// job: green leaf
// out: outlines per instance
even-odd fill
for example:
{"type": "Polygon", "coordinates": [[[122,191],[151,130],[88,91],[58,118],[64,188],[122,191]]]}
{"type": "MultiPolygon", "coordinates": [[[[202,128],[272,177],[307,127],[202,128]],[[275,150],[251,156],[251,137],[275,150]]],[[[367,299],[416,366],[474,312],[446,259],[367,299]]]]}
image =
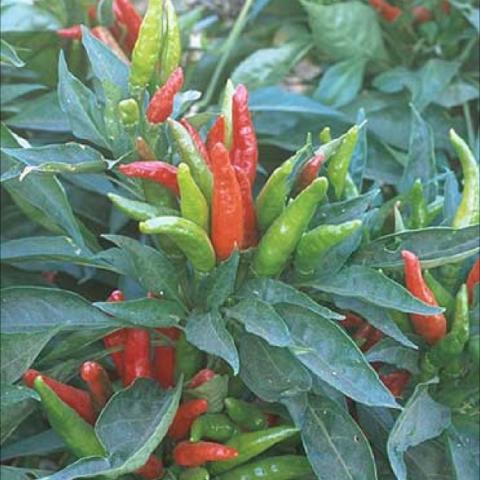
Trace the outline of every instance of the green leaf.
{"type": "Polygon", "coordinates": [[[50,470],[40,469],[26,468],[22,468],[2,465],[0,468],[0,477],[4,480],[31,480],[33,476],[33,478],[48,478],[49,474],[52,473],[50,470]]]}
{"type": "MultiPolygon", "coordinates": [[[[66,448],[63,441],[53,429],[51,429],[28,437],[19,439],[19,440],[2,447],[0,458],[1,461],[5,461],[14,458],[25,457],[39,455],[47,455],[66,448]]],[[[27,389],[31,392],[35,392],[31,389],[27,389]]]]}
{"type": "Polygon", "coordinates": [[[271,305],[259,299],[253,298],[248,298],[241,301],[231,308],[226,309],[227,315],[242,323],[247,331],[263,338],[270,344],[276,346],[284,346],[289,345],[291,340],[289,330],[283,319],[275,310],[271,305]]]}
{"type": "Polygon", "coordinates": [[[301,392],[310,391],[312,384],[312,380],[310,374],[296,358],[286,348],[273,347],[259,337],[248,334],[243,334],[240,339],[240,346],[239,350],[241,365],[240,375],[248,388],[265,401],[272,402],[280,401],[282,398],[294,396],[301,392]]]}
{"type": "Polygon", "coordinates": [[[478,442],[478,423],[472,421],[470,416],[466,415],[453,416],[453,421],[447,431],[447,438],[448,448],[451,456],[453,469],[456,475],[455,479],[475,479],[480,469],[480,454],[478,442]]]}
{"type": "Polygon", "coordinates": [[[401,232],[385,236],[371,242],[362,248],[353,256],[352,261],[355,264],[373,268],[392,269],[403,269],[404,263],[400,254],[402,250],[414,251],[421,260],[422,268],[432,268],[451,263],[457,262],[474,255],[479,251],[478,240],[478,225],[461,229],[456,229],[441,227],[434,227],[418,230],[401,232]]]}
{"type": "Polygon", "coordinates": [[[200,349],[223,359],[230,365],[233,370],[235,375],[239,372],[239,362],[238,353],[233,338],[225,326],[224,320],[216,309],[206,314],[193,314],[188,319],[185,331],[187,340],[195,346],[200,349]]]}
{"type": "Polygon", "coordinates": [[[433,99],[433,102],[444,107],[449,109],[463,104],[478,98],[479,96],[478,88],[471,84],[460,80],[451,84],[441,93],[433,99]]]}
{"type": "Polygon", "coordinates": [[[399,408],[390,393],[379,379],[377,374],[365,359],[358,347],[342,328],[333,322],[320,319],[315,315],[301,308],[290,305],[283,305],[277,309],[287,323],[291,330],[292,344],[289,348],[298,360],[322,380],[356,401],[369,405],[386,406],[392,408],[399,408]]]}
{"type": "Polygon", "coordinates": [[[400,345],[391,339],[385,338],[368,350],[366,357],[369,362],[380,362],[395,366],[399,369],[405,369],[415,375],[419,373],[419,368],[418,368],[420,357],[418,352],[400,345]]]}
{"type": "Polygon", "coordinates": [[[25,63],[18,55],[14,47],[7,42],[3,39],[0,39],[0,64],[10,65],[18,68],[23,67],[25,63]]]}
{"type": "Polygon", "coordinates": [[[322,480],[377,480],[376,468],[372,450],[365,435],[349,413],[340,407],[333,401],[326,397],[315,396],[310,394],[284,402],[292,414],[297,427],[301,429],[301,436],[307,456],[318,478],[322,480]]]}
{"type": "Polygon", "coordinates": [[[7,385],[2,383],[2,388],[0,400],[2,408],[8,407],[19,403],[26,399],[33,399],[39,401],[41,400],[37,393],[33,390],[29,388],[23,386],[17,385],[7,385]]]}
{"type": "Polygon", "coordinates": [[[305,282],[304,285],[318,290],[342,296],[356,298],[381,307],[397,310],[407,313],[416,313],[422,315],[430,315],[441,313],[444,309],[426,304],[415,297],[401,285],[383,274],[373,269],[354,265],[343,269],[329,280],[323,278],[319,280],[313,280],[310,282],[305,282]]]}
{"type": "Polygon", "coordinates": [[[437,437],[449,426],[451,421],[449,408],[436,402],[429,396],[428,391],[430,383],[418,384],[413,394],[409,399],[404,409],[397,419],[390,433],[387,444],[388,457],[392,468],[398,480],[407,480],[407,471],[403,456],[407,449],[415,446],[429,439],[437,437]]]}

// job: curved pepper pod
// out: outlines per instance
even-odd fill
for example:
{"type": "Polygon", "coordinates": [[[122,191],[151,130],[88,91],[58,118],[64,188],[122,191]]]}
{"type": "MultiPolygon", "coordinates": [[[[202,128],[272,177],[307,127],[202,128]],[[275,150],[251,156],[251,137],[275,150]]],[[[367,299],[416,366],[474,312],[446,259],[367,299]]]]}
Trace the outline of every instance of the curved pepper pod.
{"type": "MultiPolygon", "coordinates": [[[[416,297],[429,305],[438,306],[438,302],[424,280],[422,275],[420,262],[418,258],[414,253],[405,250],[401,252],[404,261],[405,279],[407,289],[416,297]]],[[[447,324],[445,316],[441,314],[422,316],[424,315],[410,314],[410,318],[415,331],[420,335],[430,344],[434,344],[446,335],[447,328],[447,324]]]]}
{"type": "Polygon", "coordinates": [[[226,411],[228,415],[236,424],[245,429],[251,431],[264,430],[268,425],[268,421],[267,417],[257,405],[239,399],[231,398],[226,398],[224,401],[226,411]]]}
{"type": "Polygon", "coordinates": [[[196,442],[205,439],[221,442],[229,440],[237,430],[237,429],[230,419],[225,415],[221,413],[211,413],[213,414],[206,413],[195,420],[192,425],[190,431],[190,442],[196,442]]]}
{"type": "Polygon", "coordinates": [[[195,419],[208,411],[208,401],[205,399],[194,399],[181,404],[177,411],[173,421],[168,430],[168,436],[174,440],[181,440],[187,436],[195,419]]]}
{"type": "Polygon", "coordinates": [[[128,177],[141,178],[153,181],[162,185],[169,189],[173,193],[178,196],[179,194],[179,189],[177,179],[177,168],[174,166],[165,162],[157,161],[137,161],[129,164],[121,165],[119,167],[120,172],[128,177]]]}
{"type": "Polygon", "coordinates": [[[70,39],[79,40],[82,38],[82,34],[81,25],[74,25],[69,27],[68,27],[57,30],[57,34],[60,38],[65,39],[70,39]]]}
{"type": "Polygon", "coordinates": [[[193,389],[200,386],[214,378],[217,374],[212,370],[207,368],[199,371],[195,374],[195,375],[190,381],[187,386],[188,388],[193,389]]]}
{"type": "Polygon", "coordinates": [[[303,234],[307,228],[314,214],[318,204],[325,194],[328,187],[328,182],[325,177],[320,177],[313,182],[292,201],[288,205],[283,213],[277,218],[264,235],[261,240],[255,254],[253,263],[255,272],[259,276],[275,276],[281,273],[287,262],[290,256],[295,250],[303,234]]]}
{"type": "Polygon", "coordinates": [[[168,216],[163,216],[140,222],[139,227],[141,232],[147,234],[165,234],[175,242],[177,246],[184,254],[196,269],[201,272],[207,272],[213,269],[215,265],[215,253],[211,244],[208,236],[203,229],[191,221],[180,217],[168,216]]]}
{"type": "Polygon", "coordinates": [[[194,443],[185,441],[178,444],[173,451],[173,457],[177,465],[188,467],[197,467],[211,461],[224,461],[229,460],[238,456],[238,452],[233,448],[221,444],[210,442],[198,442],[194,443]]]}
{"type": "Polygon", "coordinates": [[[480,282],[480,256],[472,267],[468,275],[466,282],[468,293],[469,304],[473,303],[474,297],[474,291],[475,285],[480,282]]]}
{"type": "Polygon", "coordinates": [[[321,225],[303,235],[296,250],[295,267],[300,274],[312,274],[319,260],[329,249],[338,244],[347,238],[362,226],[362,220],[354,220],[336,225],[321,225]]]}
{"type": "Polygon", "coordinates": [[[207,136],[207,142],[206,144],[208,153],[211,149],[218,143],[224,144],[225,136],[225,117],[221,114],[216,120],[210,129],[207,136]]]}
{"type": "Polygon", "coordinates": [[[126,34],[125,43],[129,51],[133,49],[139,34],[140,26],[141,28],[142,18],[132,3],[128,0],[114,0],[113,5],[113,12],[116,18],[116,21],[124,26],[126,30],[126,34]]]}
{"type": "Polygon", "coordinates": [[[209,206],[203,194],[193,178],[191,174],[190,169],[187,164],[181,163],[178,168],[177,179],[180,191],[180,208],[182,215],[182,217],[193,222],[202,228],[203,230],[208,231],[209,227],[209,206]]]}

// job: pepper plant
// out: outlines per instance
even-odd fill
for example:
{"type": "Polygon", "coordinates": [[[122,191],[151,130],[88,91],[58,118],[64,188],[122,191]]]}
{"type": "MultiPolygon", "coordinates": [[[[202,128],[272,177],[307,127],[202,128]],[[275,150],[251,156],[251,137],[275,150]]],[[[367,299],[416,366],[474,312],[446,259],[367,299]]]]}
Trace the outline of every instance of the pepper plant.
{"type": "Polygon", "coordinates": [[[380,183],[367,172],[370,119],[364,113],[337,135],[338,125],[312,122],[297,151],[266,169],[262,159],[272,153],[256,134],[263,115],[252,108],[247,87],[233,79],[226,82],[216,107],[207,107],[199,91],[184,88],[179,21],[172,1],[150,0],[143,17],[128,0],[119,0],[86,7],[78,22],[58,31],[67,51],[82,47],[88,61],[75,76],[72,56],[59,53],[57,101],[69,129],[64,139],[31,133],[31,128],[2,124],[2,180],[5,203],[2,254],[2,476],[65,479],[101,477],[188,480],[291,479],[341,479],[474,478],[478,470],[479,410],[479,164],[466,141],[450,128],[443,157],[453,167],[445,172],[437,158],[432,130],[416,105],[411,105],[412,127],[400,181],[380,183]]]}

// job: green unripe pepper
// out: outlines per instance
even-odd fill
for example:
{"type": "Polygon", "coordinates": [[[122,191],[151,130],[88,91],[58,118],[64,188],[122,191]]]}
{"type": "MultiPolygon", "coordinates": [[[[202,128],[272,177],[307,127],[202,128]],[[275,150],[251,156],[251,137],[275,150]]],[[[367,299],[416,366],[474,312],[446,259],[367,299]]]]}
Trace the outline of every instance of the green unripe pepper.
{"type": "Polygon", "coordinates": [[[261,240],[254,257],[254,270],[258,276],[273,276],[278,275],[282,271],[290,256],[295,250],[303,234],[307,228],[314,214],[318,204],[325,194],[328,187],[328,181],[323,176],[316,179],[293,200],[291,201],[285,210],[274,222],[265,233],[261,240]]]}
{"type": "Polygon", "coordinates": [[[409,193],[410,213],[409,226],[413,229],[419,229],[423,228],[427,225],[428,219],[428,215],[426,201],[424,195],[423,189],[423,185],[420,179],[417,179],[414,183],[409,193]]]}
{"type": "Polygon", "coordinates": [[[445,315],[449,315],[453,312],[455,305],[455,299],[450,293],[429,271],[425,271],[423,275],[426,282],[428,286],[433,293],[437,301],[440,306],[446,309],[445,315]]]}
{"type": "Polygon", "coordinates": [[[185,470],[180,474],[179,479],[180,480],[210,480],[210,477],[211,478],[209,473],[206,469],[201,467],[196,467],[198,468],[192,468],[185,470]]]}
{"type": "Polygon", "coordinates": [[[37,376],[33,386],[35,390],[39,395],[51,426],[55,431],[63,440],[72,453],[79,458],[94,456],[97,457],[102,457],[106,456],[106,452],[96,436],[94,428],[81,417],[70,407],[63,402],[50,387],[46,384],[41,376],[37,376]]]}
{"type": "Polygon", "coordinates": [[[319,135],[320,142],[323,144],[325,144],[331,141],[332,139],[331,130],[329,126],[323,128],[319,135]]]}
{"type": "Polygon", "coordinates": [[[140,113],[138,104],[135,99],[129,98],[119,102],[118,107],[122,124],[127,128],[135,127],[138,123],[140,117],[140,113]]]}
{"type": "Polygon", "coordinates": [[[106,194],[114,206],[126,216],[137,221],[142,221],[161,216],[162,215],[175,215],[176,211],[168,208],[162,208],[143,202],[130,199],[112,193],[106,194]]]}
{"type": "Polygon", "coordinates": [[[178,168],[177,173],[177,177],[180,193],[180,209],[183,217],[195,223],[201,227],[207,232],[209,228],[209,209],[208,204],[203,194],[193,178],[191,174],[190,169],[187,164],[181,163],[178,168]]]}
{"type": "Polygon", "coordinates": [[[224,400],[225,409],[229,417],[238,425],[246,430],[255,431],[264,429],[268,426],[267,418],[259,407],[252,403],[229,397],[224,400]]]}
{"type": "Polygon", "coordinates": [[[173,72],[179,65],[181,57],[181,44],[180,33],[177,16],[173,4],[171,0],[165,0],[165,21],[166,29],[161,56],[160,68],[161,66],[160,80],[161,84],[164,84],[173,72]]]}
{"type": "Polygon", "coordinates": [[[176,377],[178,377],[183,374],[185,381],[189,380],[191,378],[200,370],[204,367],[205,359],[205,355],[203,352],[187,341],[185,334],[182,333],[176,343],[176,354],[175,361],[176,377]]]}
{"type": "Polygon", "coordinates": [[[197,418],[192,425],[190,431],[190,442],[197,442],[203,439],[213,440],[219,442],[224,442],[231,438],[237,431],[237,429],[231,420],[226,415],[218,413],[219,414],[213,413],[211,414],[207,413],[197,418]]]}

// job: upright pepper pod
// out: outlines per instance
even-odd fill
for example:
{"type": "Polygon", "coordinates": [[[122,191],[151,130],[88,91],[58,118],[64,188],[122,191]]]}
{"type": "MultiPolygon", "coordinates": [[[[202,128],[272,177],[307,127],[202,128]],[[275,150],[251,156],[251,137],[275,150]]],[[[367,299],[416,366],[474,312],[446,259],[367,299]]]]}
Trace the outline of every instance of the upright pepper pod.
{"type": "Polygon", "coordinates": [[[211,165],[213,176],[212,212],[211,227],[211,237],[218,260],[224,260],[229,257],[236,248],[240,248],[244,241],[244,217],[242,201],[242,193],[233,167],[230,162],[229,154],[223,144],[217,143],[210,152],[211,165]]]}
{"type": "Polygon", "coordinates": [[[262,430],[266,428],[268,424],[267,417],[258,406],[252,403],[230,397],[224,400],[225,408],[228,415],[237,425],[247,430],[253,431],[262,430]]]}
{"type": "Polygon", "coordinates": [[[410,218],[409,224],[412,229],[420,229],[426,227],[428,224],[428,214],[426,202],[424,195],[422,182],[418,178],[414,183],[409,193],[410,213],[410,218]]]}
{"type": "Polygon", "coordinates": [[[128,51],[131,51],[134,47],[138,37],[142,21],[142,18],[132,3],[128,0],[114,0],[113,5],[113,11],[117,22],[125,27],[126,32],[125,41],[128,51]]]}
{"type": "Polygon", "coordinates": [[[165,8],[164,28],[165,32],[164,45],[162,49],[160,67],[160,82],[164,83],[178,66],[181,58],[181,41],[178,21],[174,6],[171,0],[165,0],[164,10],[165,8]]]}
{"type": "Polygon", "coordinates": [[[474,286],[480,282],[480,256],[474,264],[471,269],[468,275],[466,282],[468,292],[469,304],[473,303],[474,297],[474,286]]]}
{"type": "MultiPolygon", "coordinates": [[[[438,306],[438,303],[429,287],[425,282],[423,278],[419,258],[413,253],[405,250],[401,252],[404,261],[405,280],[408,290],[417,298],[430,305],[438,306]]],[[[429,315],[426,316],[414,314],[410,314],[410,318],[415,331],[425,339],[428,343],[433,344],[439,341],[446,334],[447,326],[446,318],[443,314],[429,315]]]]}
{"type": "Polygon", "coordinates": [[[240,189],[242,201],[244,228],[244,234],[243,241],[241,245],[241,249],[246,249],[256,245],[258,240],[257,221],[254,200],[252,194],[252,187],[250,181],[246,172],[235,166],[235,173],[240,189]]]}
{"type": "Polygon", "coordinates": [[[123,357],[123,374],[122,378],[124,386],[129,386],[135,379],[140,377],[147,378],[153,378],[150,357],[150,335],[148,330],[137,328],[131,328],[127,329],[127,333],[123,357]]]}
{"type": "Polygon", "coordinates": [[[113,388],[107,373],[99,363],[92,361],[87,361],[82,364],[80,371],[80,375],[83,381],[87,384],[96,412],[99,412],[105,405],[113,393],[113,388]]]}
{"type": "Polygon", "coordinates": [[[207,148],[201,137],[199,133],[190,123],[187,119],[184,118],[179,122],[183,125],[190,135],[197,149],[202,156],[206,164],[209,165],[209,157],[208,153],[207,148]]]}
{"type": "Polygon", "coordinates": [[[164,85],[157,89],[148,106],[146,113],[148,121],[153,124],[163,123],[173,112],[174,100],[175,95],[179,92],[183,85],[184,78],[182,68],[179,67],[173,71],[166,81],[164,85]]]}
{"type": "Polygon", "coordinates": [[[262,238],[256,252],[253,263],[255,272],[259,276],[274,276],[279,274],[283,269],[290,256],[295,250],[303,234],[307,228],[314,214],[318,204],[325,194],[328,186],[328,181],[323,177],[317,179],[295,198],[269,228],[262,238]]]}
{"type": "Polygon", "coordinates": [[[203,194],[193,178],[191,174],[190,169],[187,164],[181,163],[178,168],[177,176],[180,193],[180,209],[183,217],[195,223],[206,231],[209,229],[209,206],[203,194]]]}
{"type": "Polygon", "coordinates": [[[175,440],[179,440],[185,438],[188,434],[194,420],[208,411],[208,401],[204,399],[193,399],[182,404],[178,409],[172,423],[169,428],[168,433],[169,437],[175,440]]]}
{"type": "MultiPolygon", "coordinates": [[[[107,349],[116,348],[121,348],[121,350],[110,353],[110,356],[114,364],[119,375],[122,376],[123,372],[123,348],[125,344],[126,338],[126,329],[119,329],[107,335],[103,339],[104,345],[107,349]]],[[[120,290],[115,290],[108,296],[107,302],[119,302],[124,301],[124,293],[120,290]]]]}
{"type": "Polygon", "coordinates": [[[135,99],[129,98],[119,102],[118,107],[119,112],[121,121],[124,127],[129,129],[133,128],[137,125],[139,121],[140,115],[138,104],[135,99]]]}
{"type": "Polygon", "coordinates": [[[173,451],[173,457],[176,464],[181,466],[190,467],[197,467],[212,461],[220,462],[232,459],[237,457],[238,453],[234,448],[220,444],[211,442],[200,442],[194,443],[185,441],[178,444],[173,451]]]}
{"type": "Polygon", "coordinates": [[[182,333],[177,341],[176,348],[176,376],[178,377],[183,374],[185,380],[192,378],[199,370],[203,368],[205,361],[205,355],[203,352],[187,341],[185,334],[182,333]]]}
{"type": "Polygon", "coordinates": [[[225,136],[225,117],[221,114],[216,120],[210,129],[207,138],[207,151],[212,150],[214,146],[218,143],[224,144],[225,136]]]}
{"type": "MultiPolygon", "coordinates": [[[[175,371],[176,355],[174,346],[166,345],[162,345],[160,346],[156,346],[154,350],[154,375],[161,387],[166,389],[175,386],[175,371]]],[[[180,336],[181,332],[178,328],[171,327],[169,328],[161,328],[157,329],[158,332],[173,341],[177,341],[180,336]]]]}
{"type": "Polygon", "coordinates": [[[391,23],[395,22],[402,12],[403,11],[399,8],[390,4],[387,0],[369,0],[369,4],[388,22],[391,23]]]}
{"type": "Polygon", "coordinates": [[[319,172],[326,159],[325,153],[321,152],[312,157],[305,165],[302,170],[296,184],[297,191],[302,191],[309,185],[317,178],[319,172]]]}

